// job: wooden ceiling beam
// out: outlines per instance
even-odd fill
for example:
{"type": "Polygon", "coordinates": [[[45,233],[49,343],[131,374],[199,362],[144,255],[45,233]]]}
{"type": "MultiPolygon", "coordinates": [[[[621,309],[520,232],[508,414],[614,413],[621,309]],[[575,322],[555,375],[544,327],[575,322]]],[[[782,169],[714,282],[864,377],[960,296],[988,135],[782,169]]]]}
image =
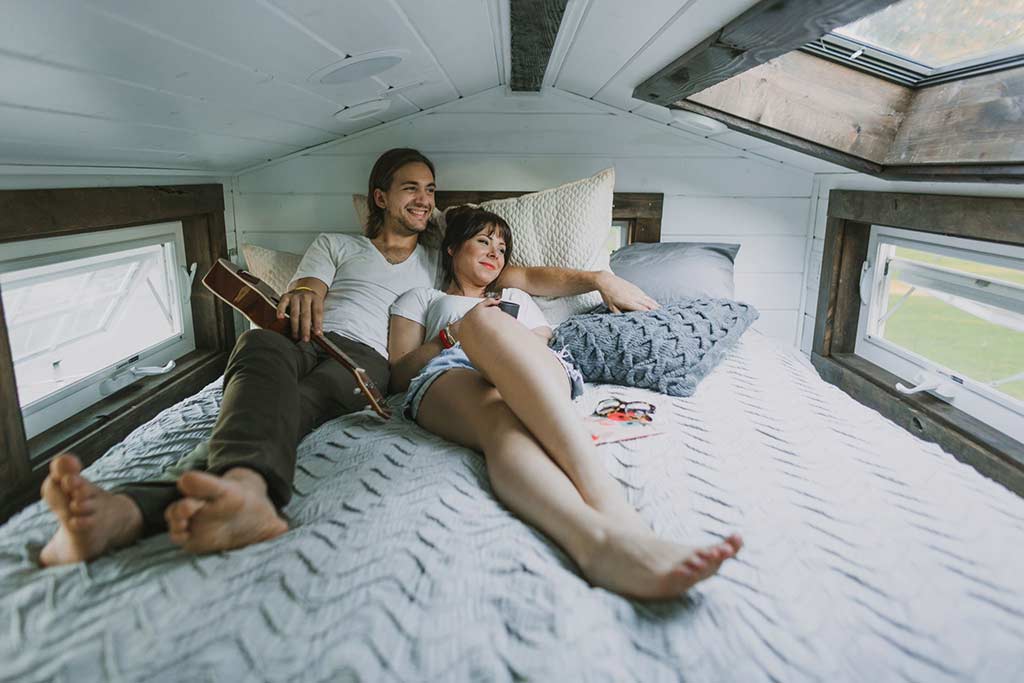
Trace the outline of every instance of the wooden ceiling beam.
{"type": "Polygon", "coordinates": [[[634,98],[662,106],[667,106],[795,49],[806,43],[820,38],[832,30],[883,9],[898,0],[763,0],[639,85],[633,92],[634,98]]]}
{"type": "Polygon", "coordinates": [[[511,90],[519,92],[539,92],[568,0],[510,0],[511,56],[511,71],[510,84],[511,90]]]}

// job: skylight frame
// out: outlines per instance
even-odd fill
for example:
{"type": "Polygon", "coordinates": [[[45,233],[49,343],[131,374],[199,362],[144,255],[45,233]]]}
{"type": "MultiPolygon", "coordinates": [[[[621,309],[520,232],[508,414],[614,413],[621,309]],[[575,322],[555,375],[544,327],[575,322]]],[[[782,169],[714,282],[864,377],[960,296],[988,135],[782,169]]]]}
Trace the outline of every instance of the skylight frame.
{"type": "Polygon", "coordinates": [[[861,41],[832,33],[828,33],[820,39],[804,45],[801,51],[913,88],[920,88],[969,78],[1024,66],[1024,51],[1009,49],[989,56],[958,62],[941,68],[933,68],[902,55],[861,41]]]}

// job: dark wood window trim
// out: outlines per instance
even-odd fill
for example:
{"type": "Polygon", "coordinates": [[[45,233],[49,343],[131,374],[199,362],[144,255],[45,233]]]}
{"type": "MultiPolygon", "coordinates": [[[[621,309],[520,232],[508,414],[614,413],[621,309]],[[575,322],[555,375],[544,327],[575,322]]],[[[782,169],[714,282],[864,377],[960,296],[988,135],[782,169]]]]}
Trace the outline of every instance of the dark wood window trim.
{"type": "MultiPolygon", "coordinates": [[[[234,338],[233,315],[202,285],[198,276],[193,284],[191,301],[196,350],[179,360],[175,369],[166,375],[145,378],[27,441],[25,437],[18,400],[10,344],[0,302],[0,501],[0,522],[35,498],[49,459],[63,450],[72,450],[88,465],[135,428],[222,375],[234,338]]],[[[216,184],[178,186],[0,191],[0,243],[109,230],[168,221],[182,221],[187,261],[197,264],[197,274],[205,273],[216,259],[227,256],[222,185],[216,184]]]]}
{"type": "Polygon", "coordinates": [[[881,8],[889,2],[857,2],[813,3],[796,0],[764,0],[637,87],[633,94],[637,99],[702,114],[726,124],[731,129],[855,170],[893,180],[968,182],[1024,182],[1024,123],[1012,103],[1024,97],[1024,66],[919,88],[909,87],[797,49],[840,24],[881,8]]]}
{"type": "Polygon", "coordinates": [[[829,2],[801,0],[763,0],[640,84],[632,93],[635,98],[663,106],[674,103],[820,38],[832,30],[885,8],[899,0],[836,0],[829,2]]]}
{"type": "Polygon", "coordinates": [[[937,443],[950,454],[1019,494],[1024,496],[1024,445],[930,394],[903,395],[894,389],[896,381],[907,381],[854,354],[860,312],[859,285],[861,265],[867,257],[870,229],[873,224],[1015,245],[1024,245],[1024,235],[1020,229],[1024,208],[1023,199],[907,194],[834,190],[830,192],[821,279],[811,360],[823,378],[919,437],[937,443]]]}
{"type": "MultiPolygon", "coordinates": [[[[664,197],[663,193],[615,192],[613,198],[612,221],[624,221],[628,223],[628,242],[660,242],[664,197]]],[[[528,194],[528,191],[438,191],[435,196],[435,202],[438,208],[443,209],[468,203],[479,204],[490,200],[511,198],[528,194]]]]}

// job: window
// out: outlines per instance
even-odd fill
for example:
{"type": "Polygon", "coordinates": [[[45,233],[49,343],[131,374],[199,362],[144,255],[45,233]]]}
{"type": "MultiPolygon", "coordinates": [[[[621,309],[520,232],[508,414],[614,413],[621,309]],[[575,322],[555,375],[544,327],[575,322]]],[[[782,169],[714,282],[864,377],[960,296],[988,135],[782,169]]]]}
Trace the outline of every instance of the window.
{"type": "Polygon", "coordinates": [[[0,264],[0,281],[19,398],[27,434],[30,438],[145,375],[172,370],[173,360],[195,349],[190,307],[186,302],[191,282],[184,270],[184,245],[180,223],[168,223],[121,230],[42,239],[5,245],[5,258],[0,264]]]}
{"type": "Polygon", "coordinates": [[[861,312],[855,353],[916,385],[897,385],[902,393],[929,392],[1024,443],[1024,248],[876,226],[872,230],[861,282],[861,312]]]}
{"type": "Polygon", "coordinates": [[[805,51],[908,85],[920,87],[1024,65],[1024,0],[905,0],[832,32],[821,39],[805,46],[805,51]]]}
{"type": "Polygon", "coordinates": [[[609,253],[613,252],[629,243],[629,221],[621,220],[617,221],[613,221],[608,236],[605,247],[609,253]]]}

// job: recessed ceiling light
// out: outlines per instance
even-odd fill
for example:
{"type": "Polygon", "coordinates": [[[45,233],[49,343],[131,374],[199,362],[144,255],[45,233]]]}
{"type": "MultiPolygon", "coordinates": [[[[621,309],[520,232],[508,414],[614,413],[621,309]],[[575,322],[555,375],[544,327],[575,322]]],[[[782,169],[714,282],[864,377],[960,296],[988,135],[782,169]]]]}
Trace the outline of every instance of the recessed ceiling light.
{"type": "Polygon", "coordinates": [[[364,119],[384,112],[391,106],[391,99],[382,98],[368,101],[348,107],[335,113],[334,117],[339,120],[354,121],[364,119]]]}
{"type": "Polygon", "coordinates": [[[719,134],[729,130],[726,125],[718,121],[696,113],[680,109],[671,109],[671,113],[674,123],[678,126],[692,132],[707,136],[719,134]]]}
{"type": "Polygon", "coordinates": [[[404,59],[405,50],[382,50],[350,57],[320,69],[310,76],[308,82],[327,85],[336,85],[360,81],[377,75],[399,64],[404,59]]]}

